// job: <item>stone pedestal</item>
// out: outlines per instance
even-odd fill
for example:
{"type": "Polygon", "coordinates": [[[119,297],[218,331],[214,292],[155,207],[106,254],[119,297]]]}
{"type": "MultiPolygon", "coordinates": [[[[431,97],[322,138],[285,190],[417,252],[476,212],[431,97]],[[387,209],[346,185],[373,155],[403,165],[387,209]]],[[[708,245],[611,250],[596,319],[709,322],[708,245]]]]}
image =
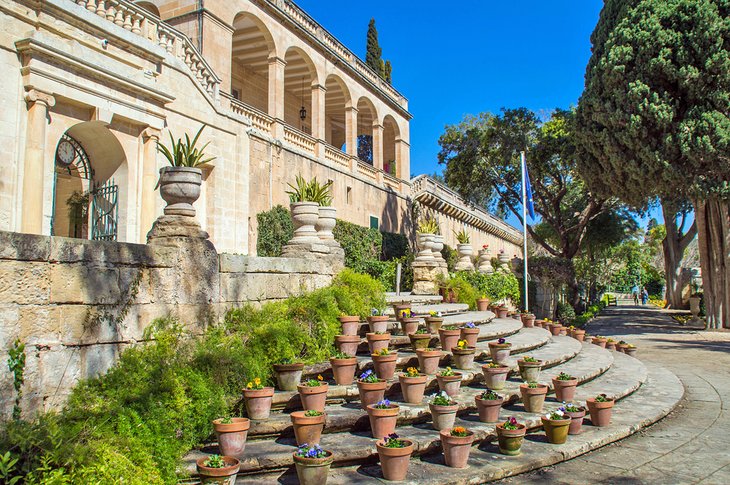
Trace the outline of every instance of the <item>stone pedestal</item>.
{"type": "Polygon", "coordinates": [[[479,253],[478,267],[478,271],[482,273],[490,274],[494,272],[494,268],[492,267],[491,260],[489,253],[487,249],[482,249],[479,253]]]}
{"type": "Polygon", "coordinates": [[[162,215],[153,224],[152,228],[147,235],[147,243],[153,245],[176,245],[173,240],[181,238],[189,238],[201,240],[207,240],[209,236],[207,232],[203,231],[200,225],[194,217],[175,215],[162,215]]]}
{"type": "Polygon", "coordinates": [[[471,257],[473,253],[473,249],[471,245],[467,243],[461,244],[461,243],[457,245],[457,249],[459,257],[459,260],[454,268],[458,271],[474,271],[474,266],[472,262],[471,257]]]}
{"type": "Polygon", "coordinates": [[[437,261],[415,261],[412,263],[413,275],[413,288],[411,294],[416,295],[437,295],[439,290],[437,281],[438,275],[443,275],[443,270],[437,261]]]}

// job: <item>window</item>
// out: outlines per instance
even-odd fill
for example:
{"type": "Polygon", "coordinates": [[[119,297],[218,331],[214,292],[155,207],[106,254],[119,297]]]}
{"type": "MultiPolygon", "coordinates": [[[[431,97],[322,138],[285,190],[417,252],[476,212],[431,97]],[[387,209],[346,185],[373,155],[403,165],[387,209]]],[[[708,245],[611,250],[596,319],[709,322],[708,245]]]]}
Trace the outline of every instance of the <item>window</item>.
{"type": "Polygon", "coordinates": [[[379,218],[375,216],[370,216],[370,228],[373,229],[379,230],[379,218]]]}
{"type": "Polygon", "coordinates": [[[352,188],[348,186],[346,190],[346,200],[347,204],[351,204],[352,202],[352,188]]]}

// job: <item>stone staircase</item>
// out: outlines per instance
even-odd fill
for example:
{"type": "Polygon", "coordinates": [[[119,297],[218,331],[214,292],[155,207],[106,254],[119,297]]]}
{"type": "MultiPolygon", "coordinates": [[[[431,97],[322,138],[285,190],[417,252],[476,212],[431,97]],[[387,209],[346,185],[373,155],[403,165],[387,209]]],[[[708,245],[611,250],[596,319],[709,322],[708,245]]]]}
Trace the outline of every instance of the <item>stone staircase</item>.
{"type": "MultiPolygon", "coordinates": [[[[512,318],[496,319],[492,313],[468,311],[465,305],[440,303],[440,297],[420,298],[411,306],[415,315],[425,315],[432,310],[445,314],[445,325],[473,322],[480,327],[475,365],[472,370],[462,371],[461,393],[455,397],[461,407],[455,426],[464,426],[475,432],[477,438],[466,469],[454,469],[444,466],[438,432],[431,428],[427,397],[439,390],[434,376],[429,376],[424,403],[416,405],[402,403],[397,376],[389,382],[385,396],[400,405],[397,432],[400,436],[415,441],[407,483],[478,483],[502,478],[566,460],[629,435],[660,419],[670,412],[683,396],[683,386],[674,375],[661,368],[643,363],[638,359],[564,336],[553,336],[543,328],[524,328],[520,321],[512,318]],[[522,355],[529,355],[545,362],[539,381],[552,388],[551,378],[564,371],[580,379],[575,400],[583,404],[586,399],[602,392],[617,400],[611,426],[603,429],[586,425],[581,435],[571,436],[565,445],[548,445],[543,434],[528,434],[521,457],[507,457],[497,453],[495,425],[479,422],[473,398],[484,390],[481,365],[489,360],[488,342],[502,337],[513,344],[509,364],[515,371],[504,390],[498,392],[506,397],[500,419],[514,416],[532,431],[540,431],[540,414],[526,413],[521,404],[517,358],[522,355]]],[[[383,481],[367,414],[360,407],[357,386],[334,386],[329,362],[305,368],[305,377],[321,374],[330,382],[327,404],[327,419],[320,445],[334,452],[335,459],[328,483],[374,483],[383,481]]],[[[236,483],[297,483],[291,456],[296,447],[289,413],[302,407],[297,393],[276,391],[270,419],[263,421],[252,421],[244,456],[236,483]]],[[[395,335],[397,323],[392,321],[391,349],[398,349],[398,369],[419,365],[407,336],[395,335]]],[[[186,465],[191,474],[195,472],[195,459],[218,450],[212,445],[192,452],[186,458],[186,465]]],[[[372,366],[365,342],[358,353],[358,374],[372,366]]],[[[556,408],[559,404],[549,394],[544,411],[556,408]]],[[[450,353],[439,364],[444,367],[450,364],[450,353]]]]}

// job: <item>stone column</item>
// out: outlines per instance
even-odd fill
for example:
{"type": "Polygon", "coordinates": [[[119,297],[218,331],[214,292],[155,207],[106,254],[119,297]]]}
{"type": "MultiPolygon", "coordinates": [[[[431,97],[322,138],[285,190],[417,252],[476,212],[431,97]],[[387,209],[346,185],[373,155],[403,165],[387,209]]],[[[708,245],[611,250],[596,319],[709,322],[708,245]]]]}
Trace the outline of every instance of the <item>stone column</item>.
{"type": "Polygon", "coordinates": [[[373,155],[373,165],[376,169],[383,170],[383,137],[384,127],[376,121],[372,127],[372,133],[373,141],[372,145],[373,155]]]}
{"type": "Polygon", "coordinates": [[[312,109],[311,118],[312,116],[312,135],[317,141],[315,152],[316,156],[324,159],[324,142],[326,138],[325,117],[325,107],[326,87],[319,84],[313,84],[311,89],[312,109]]]}
{"type": "Polygon", "coordinates": [[[358,111],[356,107],[349,106],[345,110],[346,132],[346,148],[347,154],[356,157],[357,155],[357,143],[358,121],[358,111]]]}
{"type": "Polygon", "coordinates": [[[156,202],[157,198],[155,188],[159,175],[157,169],[157,144],[159,141],[160,131],[152,128],[146,128],[141,135],[143,146],[143,150],[141,168],[142,173],[140,215],[139,225],[140,231],[140,237],[139,242],[144,243],[147,239],[147,234],[151,228],[156,218],[156,202]]]}
{"type": "Polygon", "coordinates": [[[26,141],[24,157],[24,167],[22,191],[21,233],[42,234],[43,226],[43,204],[45,192],[43,187],[44,177],[44,159],[46,151],[46,131],[48,124],[48,108],[55,106],[55,98],[47,93],[33,89],[25,93],[25,97],[28,107],[28,114],[26,132],[26,141]]]}
{"type": "Polygon", "coordinates": [[[283,129],[285,106],[284,76],[285,72],[286,60],[273,56],[268,59],[269,72],[268,75],[268,114],[275,119],[272,135],[276,138],[283,138],[283,129]]]}
{"type": "Polygon", "coordinates": [[[396,137],[395,142],[396,177],[406,180],[410,179],[410,144],[400,137],[396,137]]]}

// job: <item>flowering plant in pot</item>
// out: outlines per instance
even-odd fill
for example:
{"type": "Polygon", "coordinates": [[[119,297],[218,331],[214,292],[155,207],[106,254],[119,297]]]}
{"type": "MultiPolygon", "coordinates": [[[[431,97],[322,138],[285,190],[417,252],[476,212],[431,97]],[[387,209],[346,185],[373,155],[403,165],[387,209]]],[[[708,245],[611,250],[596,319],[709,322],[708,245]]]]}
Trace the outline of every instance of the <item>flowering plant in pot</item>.
{"type": "Polygon", "coordinates": [[[249,419],[260,420],[266,419],[270,416],[270,412],[274,391],[274,387],[265,387],[258,376],[251,381],[248,382],[243,390],[243,394],[246,408],[249,419]]]}
{"type": "Polygon", "coordinates": [[[371,355],[379,351],[384,348],[387,348],[390,342],[391,334],[389,333],[377,332],[372,333],[367,333],[366,336],[370,351],[371,355]]]}
{"type": "Polygon", "coordinates": [[[360,317],[358,316],[341,315],[339,318],[342,326],[342,335],[346,335],[351,336],[358,335],[360,327],[360,317]]]}
{"type": "Polygon", "coordinates": [[[304,366],[304,364],[290,357],[280,359],[279,363],[273,365],[273,368],[276,375],[277,385],[281,391],[292,391],[297,390],[297,386],[301,379],[304,366]]]}
{"type": "Polygon", "coordinates": [[[505,364],[510,354],[510,350],[512,346],[512,343],[507,343],[504,338],[499,338],[496,342],[494,341],[488,343],[489,348],[491,357],[493,362],[500,364],[505,364]]]}
{"type": "Polygon", "coordinates": [[[458,326],[454,325],[449,325],[443,326],[438,330],[442,350],[448,350],[456,346],[460,336],[461,331],[458,326]]]}
{"type": "Polygon", "coordinates": [[[571,418],[571,421],[569,429],[568,434],[573,435],[580,434],[581,432],[582,424],[586,413],[586,409],[584,407],[578,406],[573,403],[564,404],[565,410],[565,414],[571,418]]]}
{"type": "Polygon", "coordinates": [[[520,385],[520,390],[525,411],[533,413],[541,413],[543,409],[545,398],[548,390],[548,386],[544,384],[540,384],[536,382],[531,382],[520,385]]]}
{"type": "Polygon", "coordinates": [[[424,349],[417,349],[416,352],[419,364],[419,367],[423,373],[430,375],[436,374],[440,359],[444,353],[441,350],[432,348],[426,348],[424,349]]]}
{"type": "Polygon", "coordinates": [[[318,444],[309,445],[305,443],[301,445],[293,454],[293,459],[296,469],[300,485],[322,485],[326,484],[327,479],[331,465],[333,461],[333,452],[322,449],[318,444]]]}
{"type": "Polygon", "coordinates": [[[471,447],[475,437],[473,432],[463,427],[459,426],[451,429],[443,430],[439,432],[441,440],[444,457],[447,466],[455,468],[466,468],[471,447]]]}
{"type": "Polygon", "coordinates": [[[601,427],[608,426],[610,422],[612,411],[615,401],[614,399],[608,398],[606,394],[600,394],[592,398],[588,398],[586,402],[589,414],[591,419],[591,423],[595,426],[601,427]]]}
{"type": "Polygon", "coordinates": [[[573,400],[578,382],[577,378],[566,373],[562,372],[556,377],[552,377],[552,381],[555,392],[556,400],[564,402],[573,400]]]}
{"type": "Polygon", "coordinates": [[[368,405],[373,404],[383,399],[387,385],[385,380],[378,378],[378,375],[372,370],[368,369],[359,376],[357,383],[362,409],[366,410],[368,405]]]}
{"type": "Polygon", "coordinates": [[[456,347],[451,349],[454,362],[454,366],[458,369],[466,370],[470,370],[473,368],[476,348],[472,346],[468,346],[468,342],[465,340],[459,340],[456,347]]]}
{"type": "Polygon", "coordinates": [[[433,311],[429,312],[429,316],[425,318],[426,324],[428,329],[430,333],[434,334],[438,334],[438,331],[443,323],[444,319],[441,312],[433,311]]]}
{"type": "Polygon", "coordinates": [[[563,444],[566,442],[571,422],[571,417],[565,414],[565,408],[562,406],[556,410],[552,411],[541,417],[542,424],[545,431],[548,442],[552,444],[563,444]]]}
{"type": "Polygon", "coordinates": [[[486,312],[488,309],[490,303],[490,299],[486,297],[487,296],[483,294],[481,297],[476,300],[477,311],[482,312],[486,312]]]}
{"type": "Polygon", "coordinates": [[[487,388],[485,391],[475,397],[475,401],[479,416],[479,421],[487,423],[497,422],[499,419],[499,413],[504,402],[504,398],[492,390],[487,388]]]}
{"type": "Polygon", "coordinates": [[[409,339],[410,339],[413,350],[416,351],[420,349],[428,348],[430,342],[433,337],[426,329],[420,328],[413,333],[409,335],[409,339]]]}
{"type": "Polygon", "coordinates": [[[458,395],[462,377],[461,373],[454,372],[450,366],[438,373],[436,376],[439,388],[442,392],[446,392],[450,396],[458,395]]]}
{"type": "Polygon", "coordinates": [[[453,427],[459,406],[457,402],[450,396],[443,391],[433,395],[429,402],[429,407],[432,418],[432,425],[435,430],[449,429],[453,427]]]}
{"type": "Polygon", "coordinates": [[[223,456],[215,454],[209,456],[200,458],[196,462],[197,471],[202,484],[219,484],[228,482],[232,477],[236,476],[240,468],[240,462],[237,458],[229,456],[223,456]]]}
{"type": "Polygon", "coordinates": [[[519,455],[526,431],[526,426],[518,422],[516,418],[511,417],[502,423],[498,423],[495,427],[498,438],[498,444],[500,453],[512,456],[519,455]]]}
{"type": "Polygon", "coordinates": [[[239,458],[243,455],[245,448],[248,431],[250,427],[250,420],[246,418],[236,417],[224,417],[212,421],[217,438],[219,449],[222,455],[239,458]]]}
{"type": "Polygon", "coordinates": [[[620,352],[624,352],[628,344],[624,340],[620,340],[617,344],[616,342],[616,350],[620,352]]]}
{"type": "Polygon", "coordinates": [[[387,348],[383,348],[371,355],[376,373],[382,379],[387,380],[392,379],[395,373],[396,364],[398,355],[396,350],[392,352],[387,348]]]}
{"type": "Polygon", "coordinates": [[[572,330],[572,337],[581,342],[583,342],[585,338],[586,331],[584,329],[576,328],[572,330]]]}
{"type": "Polygon", "coordinates": [[[510,367],[505,365],[492,362],[487,364],[482,365],[482,370],[486,386],[491,389],[500,390],[504,388],[508,376],[510,372],[510,367]]]}
{"type": "Polygon", "coordinates": [[[308,410],[315,410],[324,412],[328,388],[328,384],[324,381],[322,376],[318,375],[316,379],[309,379],[298,386],[298,389],[303,409],[308,410]]]}
{"type": "Polygon", "coordinates": [[[404,335],[409,335],[415,333],[419,326],[420,318],[412,317],[410,310],[405,310],[401,312],[401,318],[398,320],[400,321],[402,330],[404,335]]]}
{"type": "Polygon", "coordinates": [[[611,338],[607,338],[606,340],[606,344],[605,348],[608,350],[616,350],[616,344],[617,344],[616,340],[615,340],[611,338]]]}
{"type": "Polygon", "coordinates": [[[592,343],[599,346],[599,347],[606,348],[607,342],[607,338],[600,336],[597,335],[592,338],[592,343]]]}
{"type": "Polygon", "coordinates": [[[467,341],[469,347],[476,347],[477,342],[480,331],[479,327],[472,322],[468,322],[462,326],[460,330],[460,339],[467,341]]]}
{"type": "Polygon", "coordinates": [[[376,448],[380,459],[382,472],[385,479],[393,481],[401,481],[406,478],[408,467],[413,449],[413,442],[409,440],[401,439],[397,434],[393,433],[376,442],[376,448]]]}
{"type": "Polygon", "coordinates": [[[330,363],[332,368],[335,381],[337,385],[350,385],[354,382],[354,377],[357,365],[357,358],[353,355],[349,355],[337,350],[330,359],[330,363]]]}
{"type": "Polygon", "coordinates": [[[383,399],[374,404],[368,405],[366,409],[368,414],[371,428],[372,436],[376,438],[379,436],[386,436],[392,434],[396,427],[399,410],[399,406],[387,399],[383,399]]]}
{"type": "Polygon", "coordinates": [[[326,413],[315,410],[304,410],[302,411],[295,411],[290,414],[290,418],[294,429],[295,439],[298,445],[309,443],[319,443],[326,420],[326,413]]]}
{"type": "Polygon", "coordinates": [[[551,333],[553,336],[557,336],[561,334],[562,329],[564,328],[561,323],[557,322],[553,322],[555,323],[550,324],[549,328],[551,333]]]}
{"type": "Polygon", "coordinates": [[[404,401],[407,403],[416,404],[421,404],[425,390],[427,378],[426,374],[419,373],[415,367],[410,367],[404,372],[399,375],[399,380],[404,401]]]}
{"type": "Polygon", "coordinates": [[[525,356],[521,359],[518,359],[518,365],[521,376],[523,381],[530,382],[537,382],[539,378],[540,370],[543,364],[543,362],[530,356],[525,356]]]}
{"type": "Polygon", "coordinates": [[[534,327],[534,324],[536,317],[535,315],[527,311],[523,311],[520,316],[524,327],[529,328],[534,327]]]}
{"type": "Polygon", "coordinates": [[[410,303],[397,303],[393,304],[394,314],[396,315],[396,319],[400,320],[404,318],[410,318],[413,316],[410,303]]]}
{"type": "Polygon", "coordinates": [[[627,344],[626,348],[624,349],[624,353],[627,355],[634,357],[636,353],[637,349],[635,345],[631,344],[627,344]]]}
{"type": "Polygon", "coordinates": [[[387,331],[389,317],[385,313],[385,309],[381,309],[373,308],[371,311],[371,315],[366,318],[369,324],[370,330],[373,334],[378,332],[383,333],[387,331]]]}
{"type": "Polygon", "coordinates": [[[323,199],[329,192],[332,182],[323,185],[318,182],[316,178],[308,182],[300,175],[295,176],[295,184],[288,184],[291,190],[286,191],[290,199],[290,210],[294,229],[293,238],[289,241],[296,244],[305,243],[319,243],[320,239],[317,232],[316,225],[319,220],[319,201],[323,199]]]}

